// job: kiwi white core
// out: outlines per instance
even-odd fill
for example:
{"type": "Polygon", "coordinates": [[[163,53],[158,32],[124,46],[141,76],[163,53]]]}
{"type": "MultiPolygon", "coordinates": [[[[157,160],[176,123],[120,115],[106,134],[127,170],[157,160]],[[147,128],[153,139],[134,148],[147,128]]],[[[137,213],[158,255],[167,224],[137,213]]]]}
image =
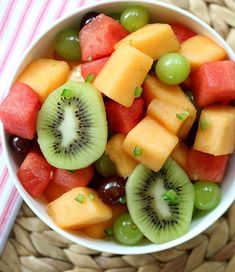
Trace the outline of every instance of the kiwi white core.
{"type": "Polygon", "coordinates": [[[77,122],[74,113],[74,109],[71,107],[68,107],[64,108],[64,120],[63,120],[58,128],[58,129],[61,133],[63,136],[61,144],[63,147],[67,147],[75,138],[76,140],[76,132],[77,122]]]}
{"type": "Polygon", "coordinates": [[[156,204],[156,208],[161,216],[164,218],[169,218],[171,217],[171,213],[169,207],[167,203],[163,198],[162,200],[162,195],[165,193],[166,189],[164,188],[164,184],[163,179],[159,179],[156,184],[155,189],[154,196],[155,194],[156,204]]]}

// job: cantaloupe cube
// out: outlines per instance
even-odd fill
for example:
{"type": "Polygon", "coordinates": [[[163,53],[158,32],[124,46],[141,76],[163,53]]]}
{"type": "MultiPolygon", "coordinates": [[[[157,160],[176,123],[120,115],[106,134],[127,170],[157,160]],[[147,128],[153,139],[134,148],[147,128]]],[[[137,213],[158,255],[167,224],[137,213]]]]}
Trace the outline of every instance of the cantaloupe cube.
{"type": "Polygon", "coordinates": [[[155,24],[149,24],[130,34],[120,41],[115,45],[115,49],[124,44],[130,44],[144,53],[148,55],[155,60],[159,59],[162,55],[171,52],[177,52],[180,48],[180,44],[173,31],[170,25],[166,24],[161,24],[157,23],[155,24]]]}
{"type": "Polygon", "coordinates": [[[191,71],[193,71],[198,68],[204,63],[212,61],[217,61],[226,59],[227,57],[226,51],[220,46],[215,42],[209,38],[203,35],[196,35],[185,41],[181,44],[181,48],[180,53],[186,57],[189,61],[191,66],[191,71]]]}
{"type": "Polygon", "coordinates": [[[70,70],[69,65],[65,62],[52,59],[45,59],[41,58],[31,62],[28,66],[23,72],[20,76],[17,81],[24,83],[28,85],[38,93],[41,102],[43,103],[47,96],[53,91],[65,83],[68,77],[70,70]]]}
{"type": "Polygon", "coordinates": [[[100,239],[105,237],[106,236],[106,231],[112,227],[118,217],[122,214],[126,212],[127,212],[127,206],[125,205],[119,204],[121,205],[112,205],[110,206],[112,210],[112,218],[106,221],[101,222],[96,224],[90,225],[83,229],[82,230],[85,234],[92,238],[96,239],[100,239]]]}
{"type": "Polygon", "coordinates": [[[122,177],[128,177],[132,172],[136,166],[138,164],[136,160],[135,160],[124,151],[123,147],[123,143],[126,137],[122,134],[115,134],[107,143],[106,148],[106,152],[109,156],[109,157],[114,163],[116,167],[117,173],[122,177]]]}
{"type": "Polygon", "coordinates": [[[165,128],[155,120],[148,116],[147,116],[135,127],[128,133],[123,144],[123,147],[126,152],[134,158],[148,167],[153,170],[156,171],[160,170],[162,166],[167,159],[178,142],[178,137],[171,133],[165,128]]]}
{"type": "Polygon", "coordinates": [[[80,229],[92,224],[98,223],[109,220],[112,216],[112,211],[110,207],[103,203],[94,190],[87,187],[79,187],[71,190],[67,192],[52,202],[48,204],[47,209],[49,214],[56,225],[64,229],[80,229]]]}
{"type": "Polygon", "coordinates": [[[150,69],[153,62],[152,58],[143,53],[135,48],[129,45],[123,45],[118,48],[111,56],[103,68],[94,80],[93,85],[103,93],[110,98],[123,105],[127,107],[131,106],[135,97],[135,92],[136,88],[141,86],[147,74],[150,69]]]}
{"type": "Polygon", "coordinates": [[[200,116],[198,130],[196,136],[194,145],[194,149],[202,152],[211,154],[215,156],[230,154],[234,152],[235,144],[235,108],[230,106],[211,106],[203,109],[200,116]]]}
{"type": "Polygon", "coordinates": [[[196,110],[194,106],[186,95],[178,85],[173,86],[167,85],[159,81],[156,76],[150,75],[145,79],[145,80],[143,84],[143,97],[146,103],[150,103],[153,99],[158,99],[164,102],[171,103],[175,104],[183,108],[190,113],[190,114],[184,122],[180,129],[178,133],[178,136],[183,139],[187,137],[188,133],[192,126],[196,118],[196,110]]]}
{"type": "Polygon", "coordinates": [[[184,123],[189,116],[190,114],[186,109],[181,106],[168,102],[163,101],[158,99],[153,99],[149,105],[147,110],[147,114],[158,121],[160,123],[167,129],[171,132],[177,136],[184,123]]]}
{"type": "Polygon", "coordinates": [[[179,142],[173,150],[170,156],[174,161],[186,171],[187,171],[187,168],[188,158],[190,150],[187,145],[182,142],[179,142]]]}

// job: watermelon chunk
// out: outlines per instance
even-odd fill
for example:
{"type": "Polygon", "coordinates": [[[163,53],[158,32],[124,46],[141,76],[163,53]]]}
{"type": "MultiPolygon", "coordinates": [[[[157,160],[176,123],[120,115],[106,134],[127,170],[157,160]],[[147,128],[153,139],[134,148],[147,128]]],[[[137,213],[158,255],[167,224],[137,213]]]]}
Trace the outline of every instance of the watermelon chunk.
{"type": "Polygon", "coordinates": [[[130,107],[126,107],[112,100],[107,101],[105,104],[106,112],[109,126],[113,131],[118,133],[127,134],[131,129],[137,125],[144,116],[144,99],[142,98],[137,98],[130,107]]]}
{"type": "Polygon", "coordinates": [[[99,59],[91,62],[87,62],[81,65],[81,73],[84,79],[86,79],[89,74],[91,74],[95,76],[97,76],[100,71],[106,63],[108,61],[109,57],[104,57],[106,58],[99,59]]]}
{"type": "Polygon", "coordinates": [[[204,107],[212,103],[217,102],[226,103],[231,100],[235,98],[235,62],[228,60],[224,61],[218,61],[206,63],[196,70],[191,76],[191,84],[196,104],[200,107],[204,107]]]}
{"type": "Polygon", "coordinates": [[[108,56],[114,51],[114,46],[117,42],[123,38],[128,35],[128,31],[119,23],[115,20],[103,14],[100,14],[90,23],[84,26],[81,30],[79,34],[79,39],[81,48],[82,58],[83,61],[90,61],[98,59],[103,57],[108,56]]]}
{"type": "Polygon", "coordinates": [[[170,24],[179,42],[181,43],[190,38],[196,35],[196,33],[187,27],[186,27],[183,25],[179,23],[173,23],[171,24],[170,24]]]}
{"type": "Polygon", "coordinates": [[[91,165],[83,169],[76,170],[75,172],[61,169],[56,169],[53,176],[53,182],[58,185],[64,188],[65,192],[77,187],[86,187],[92,178],[94,174],[94,169],[93,165],[91,165]]]}
{"type": "Polygon", "coordinates": [[[49,182],[46,188],[43,193],[43,194],[48,202],[51,202],[58,198],[63,194],[66,192],[65,188],[53,182],[53,180],[49,182]]]}
{"type": "Polygon", "coordinates": [[[50,202],[56,199],[66,192],[69,191],[74,188],[79,187],[86,187],[89,183],[93,177],[94,173],[94,169],[93,165],[91,165],[83,169],[76,170],[75,172],[67,170],[59,169],[55,169],[52,180],[45,189],[44,194],[49,203],[50,202]]]}
{"type": "Polygon", "coordinates": [[[9,93],[7,97],[5,98],[0,106],[0,118],[6,131],[11,134],[17,135],[17,136],[28,139],[32,139],[36,133],[36,124],[37,114],[40,107],[40,103],[39,98],[35,91],[28,86],[20,82],[14,84],[9,93]]]}
{"type": "Polygon", "coordinates": [[[41,196],[43,192],[52,178],[53,170],[53,168],[46,160],[41,154],[35,151],[32,151],[28,153],[28,154],[19,169],[17,173],[17,175],[21,183],[27,192],[33,197],[37,197],[41,196]]]}
{"type": "Polygon", "coordinates": [[[198,151],[193,149],[191,149],[189,153],[188,160],[188,173],[193,180],[204,180],[214,182],[221,182],[223,179],[228,162],[230,156],[226,155],[216,156],[198,151]]]}

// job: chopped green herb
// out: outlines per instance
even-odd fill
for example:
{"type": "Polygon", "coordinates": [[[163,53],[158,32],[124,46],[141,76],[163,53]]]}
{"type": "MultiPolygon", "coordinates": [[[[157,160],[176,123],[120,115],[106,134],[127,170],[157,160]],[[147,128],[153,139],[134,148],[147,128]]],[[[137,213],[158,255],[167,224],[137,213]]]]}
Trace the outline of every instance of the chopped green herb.
{"type": "Polygon", "coordinates": [[[162,198],[163,199],[168,202],[172,204],[177,204],[179,201],[179,197],[175,191],[171,189],[170,190],[163,192],[165,193],[161,196],[162,198]]]}
{"type": "Polygon", "coordinates": [[[95,75],[91,73],[89,73],[85,80],[86,83],[92,83],[95,78],[95,75]]]}
{"type": "Polygon", "coordinates": [[[75,200],[81,203],[84,203],[85,199],[85,198],[84,194],[79,193],[76,197],[75,200]]]}
{"type": "Polygon", "coordinates": [[[135,157],[138,157],[142,155],[142,151],[141,147],[137,146],[134,148],[134,149],[133,153],[135,157]]]}
{"type": "Polygon", "coordinates": [[[95,198],[95,194],[93,192],[89,192],[87,196],[89,200],[93,200],[95,198]]]}
{"type": "Polygon", "coordinates": [[[127,197],[124,196],[120,197],[119,201],[121,204],[125,204],[126,202],[126,198],[127,197]]]}
{"type": "Polygon", "coordinates": [[[200,119],[199,124],[199,125],[202,131],[203,129],[203,131],[210,127],[210,124],[208,120],[206,119],[200,119]]]}
{"type": "Polygon", "coordinates": [[[135,90],[134,96],[136,97],[140,97],[142,93],[143,90],[142,87],[136,87],[135,90]]]}
{"type": "Polygon", "coordinates": [[[75,170],[66,170],[71,173],[75,173],[77,171],[75,170]]]}
{"type": "Polygon", "coordinates": [[[61,96],[66,97],[71,97],[73,93],[72,94],[72,90],[68,89],[63,89],[62,94],[61,92],[61,96]]]}
{"type": "Polygon", "coordinates": [[[113,236],[113,229],[111,228],[107,228],[109,229],[105,229],[104,231],[107,236],[113,236]]]}
{"type": "Polygon", "coordinates": [[[89,60],[90,62],[93,60],[92,56],[89,56],[88,58],[88,62],[89,60]]]}
{"type": "Polygon", "coordinates": [[[188,117],[190,113],[188,111],[184,111],[184,112],[176,114],[176,116],[179,120],[183,121],[188,117]]]}

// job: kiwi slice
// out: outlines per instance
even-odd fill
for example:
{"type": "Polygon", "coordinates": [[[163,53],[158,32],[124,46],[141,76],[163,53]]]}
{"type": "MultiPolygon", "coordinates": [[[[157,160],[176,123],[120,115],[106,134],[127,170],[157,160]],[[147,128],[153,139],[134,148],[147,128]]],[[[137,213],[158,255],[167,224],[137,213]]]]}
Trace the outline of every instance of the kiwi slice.
{"type": "Polygon", "coordinates": [[[37,123],[38,142],[45,157],[50,164],[58,168],[72,170],[84,168],[91,164],[95,161],[104,153],[107,140],[107,124],[105,110],[103,100],[100,92],[88,83],[79,83],[74,81],[70,81],[54,91],[47,97],[38,114],[37,123]]]}
{"type": "Polygon", "coordinates": [[[143,234],[151,241],[158,244],[173,240],[183,235],[188,231],[191,221],[194,204],[194,188],[187,175],[180,166],[178,166],[173,160],[168,159],[160,171],[155,172],[141,164],[137,165],[133,172],[129,177],[126,186],[126,196],[128,209],[133,220],[143,234]]]}

